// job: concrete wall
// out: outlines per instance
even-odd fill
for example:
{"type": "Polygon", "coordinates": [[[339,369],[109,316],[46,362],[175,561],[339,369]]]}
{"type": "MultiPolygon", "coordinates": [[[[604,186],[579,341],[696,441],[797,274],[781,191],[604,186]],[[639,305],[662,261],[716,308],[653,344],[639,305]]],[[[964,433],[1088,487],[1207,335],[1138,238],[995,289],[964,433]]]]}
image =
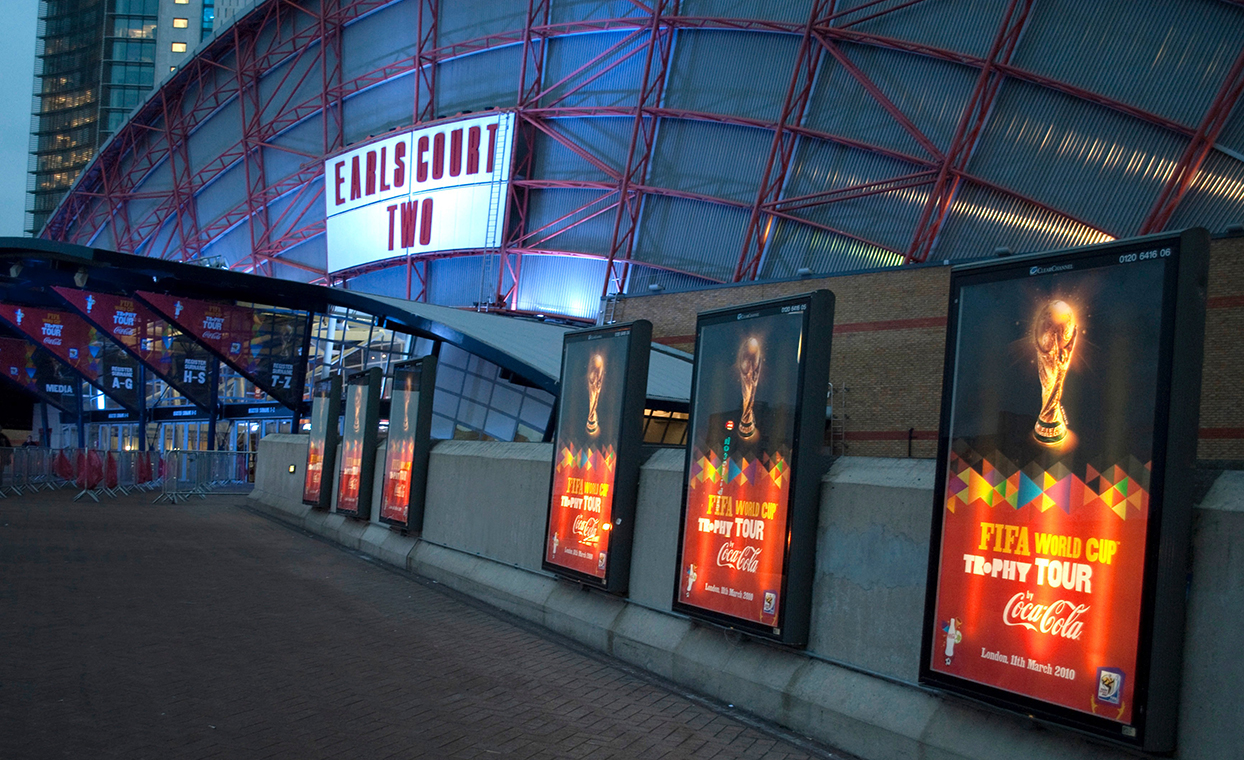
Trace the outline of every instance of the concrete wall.
{"type": "MultiPolygon", "coordinates": [[[[793,651],[742,637],[670,612],[682,462],[680,450],[659,451],[642,468],[629,598],[589,592],[538,570],[552,450],[539,444],[443,442],[432,451],[425,530],[421,540],[331,514],[313,512],[299,503],[307,436],[280,435],[263,439],[252,499],[280,518],[476,597],[657,674],[865,758],[975,758],[995,760],[1003,747],[1008,758],[1123,758],[1135,755],[1077,735],[945,697],[916,685],[934,470],[931,461],[849,457],[838,460],[823,481],[811,641],[806,651],[793,651]],[[289,463],[299,464],[296,475],[286,473],[289,463]]],[[[1244,669],[1238,653],[1244,644],[1244,482],[1244,472],[1224,472],[1196,510],[1178,758],[1235,758],[1244,744],[1244,712],[1236,694],[1244,669]]]]}
{"type": "MultiPolygon", "coordinates": [[[[907,456],[908,430],[915,428],[912,452],[916,457],[935,457],[940,407],[950,267],[937,265],[789,281],[743,284],[695,291],[624,297],[613,312],[617,321],[648,319],[654,324],[653,339],[693,353],[695,323],[697,312],[787,296],[825,287],[836,294],[836,309],[830,379],[837,393],[846,387],[846,453],[858,456],[907,456]]],[[[1238,349],[1238,337],[1244,330],[1244,237],[1212,239],[1198,457],[1205,460],[1244,460],[1244,352],[1238,349]]]]}

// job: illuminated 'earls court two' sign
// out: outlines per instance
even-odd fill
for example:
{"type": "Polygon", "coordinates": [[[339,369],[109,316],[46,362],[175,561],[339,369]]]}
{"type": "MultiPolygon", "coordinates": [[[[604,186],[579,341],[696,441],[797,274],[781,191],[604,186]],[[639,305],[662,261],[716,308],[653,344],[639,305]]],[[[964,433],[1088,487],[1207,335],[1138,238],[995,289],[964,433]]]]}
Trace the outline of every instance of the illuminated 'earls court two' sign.
{"type": "Polygon", "coordinates": [[[513,113],[500,112],[433,125],[389,136],[328,159],[325,164],[325,188],[327,227],[327,261],[329,271],[336,272],[372,262],[406,255],[500,246],[512,152],[513,113]]]}

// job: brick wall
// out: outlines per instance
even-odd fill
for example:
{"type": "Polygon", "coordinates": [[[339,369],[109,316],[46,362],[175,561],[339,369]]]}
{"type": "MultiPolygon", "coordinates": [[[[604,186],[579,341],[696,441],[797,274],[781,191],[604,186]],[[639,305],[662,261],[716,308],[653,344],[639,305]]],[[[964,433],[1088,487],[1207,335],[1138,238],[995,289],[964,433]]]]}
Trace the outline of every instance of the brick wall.
{"type": "MultiPolygon", "coordinates": [[[[950,267],[924,266],[883,272],[713,288],[703,290],[625,298],[617,305],[615,320],[649,319],[654,325],[654,340],[690,352],[694,350],[695,318],[700,311],[778,298],[825,287],[836,294],[836,307],[830,375],[838,404],[844,403],[841,389],[845,388],[847,454],[863,456],[907,456],[909,431],[913,429],[912,454],[917,457],[935,457],[940,407],[950,267]]],[[[1244,336],[1244,238],[1212,240],[1199,456],[1203,459],[1244,460],[1244,348],[1240,348],[1240,336],[1244,336]]]]}

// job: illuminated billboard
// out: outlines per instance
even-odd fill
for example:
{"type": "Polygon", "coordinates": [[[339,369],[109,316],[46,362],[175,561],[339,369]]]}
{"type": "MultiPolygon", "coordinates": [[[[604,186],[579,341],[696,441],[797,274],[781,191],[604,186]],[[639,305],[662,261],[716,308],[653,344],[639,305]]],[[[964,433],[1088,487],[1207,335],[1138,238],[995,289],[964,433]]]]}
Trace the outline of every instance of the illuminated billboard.
{"type": "Polygon", "coordinates": [[[792,645],[807,643],[820,479],[825,469],[821,452],[833,314],[833,295],[825,290],[803,296],[704,313],[697,318],[695,362],[674,604],[676,610],[792,645]]]}
{"type": "Polygon", "coordinates": [[[953,272],[921,680],[933,685],[1149,749],[1170,749],[1173,739],[1183,621],[1183,587],[1191,507],[1187,487],[1195,455],[1208,238],[1202,230],[1093,248],[958,267],[953,272]]]}
{"type": "Polygon", "coordinates": [[[304,474],[303,503],[319,509],[328,509],[331,504],[333,480],[332,476],[335,463],[338,440],[338,424],[340,413],[341,389],[341,375],[335,374],[327,378],[316,381],[313,386],[308,455],[304,474]]]}
{"type": "Polygon", "coordinates": [[[381,375],[379,367],[350,375],[347,381],[336,508],[336,512],[366,520],[370,516],[375,457],[377,445],[381,375]]]}
{"type": "Polygon", "coordinates": [[[379,520],[389,525],[419,532],[422,527],[428,463],[431,444],[432,401],[435,387],[436,357],[430,356],[396,364],[393,368],[392,393],[379,520]]]}
{"type": "Polygon", "coordinates": [[[546,527],[543,568],[616,593],[627,591],[636,496],[641,456],[643,414],[646,397],[652,323],[642,320],[632,323],[566,333],[564,340],[551,487],[546,527]]]}
{"type": "Polygon", "coordinates": [[[442,251],[499,248],[502,242],[514,132],[513,112],[493,112],[483,115],[443,122],[384,137],[325,160],[326,227],[328,271],[335,272],[380,260],[442,251]]]}

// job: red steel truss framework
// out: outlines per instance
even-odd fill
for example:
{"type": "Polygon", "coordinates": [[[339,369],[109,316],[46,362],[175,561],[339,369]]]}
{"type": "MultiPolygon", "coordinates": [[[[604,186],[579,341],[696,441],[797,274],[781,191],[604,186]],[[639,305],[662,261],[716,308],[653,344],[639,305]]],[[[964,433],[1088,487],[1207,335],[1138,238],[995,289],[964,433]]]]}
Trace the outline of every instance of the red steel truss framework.
{"type": "MultiPolygon", "coordinates": [[[[856,30],[861,23],[925,2],[874,0],[840,11],[835,0],[814,0],[806,23],[679,16],[677,0],[631,1],[637,12],[626,18],[550,24],[548,0],[530,0],[522,29],[447,45],[438,45],[437,0],[419,0],[416,54],[345,81],[342,72],[342,29],[398,0],[322,0],[317,8],[289,0],[269,0],[242,18],[159,89],[89,165],[42,232],[44,238],[88,244],[110,223],[116,249],[163,258],[196,259],[208,245],[239,224],[249,223],[251,252],[232,264],[234,268],[279,275],[278,265],[304,271],[315,281],[330,281],[326,271],[286,256],[289,250],[322,232],[322,158],[343,147],[343,100],[393,78],[414,74],[413,123],[435,119],[437,64],[467,54],[516,44],[522,51],[516,112],[518,129],[503,248],[497,252],[496,286],[480,305],[504,310],[515,303],[524,254],[545,253],[605,260],[604,294],[621,290],[632,264],[667,269],[631,258],[644,196],[659,195],[733,206],[749,213],[733,281],[756,279],[775,222],[798,223],[886,250],[908,262],[925,261],[963,183],[976,184],[1080,224],[1104,238],[1161,230],[1189,189],[1244,88],[1244,51],[1235,62],[1201,123],[1192,127],[1011,64],[1034,0],[1009,0],[988,53],[982,57],[856,30]],[[969,161],[1005,79],[1024,81],[1088,101],[1190,139],[1140,230],[1102,230],[1063,211],[968,173],[969,161]],[[802,39],[777,122],[664,107],[663,90],[678,29],[750,30],[792,34],[802,39]],[[647,175],[660,119],[686,119],[762,128],[774,133],[754,202],[746,203],[651,186],[647,175]],[[843,51],[842,43],[872,46],[952,62],[978,71],[949,147],[942,151],[843,51]],[[816,73],[825,56],[831,56],[923,150],[914,155],[809,128],[803,124],[816,73]],[[783,191],[799,140],[820,140],[897,159],[910,169],[894,177],[790,198],[783,191]],[[926,198],[909,246],[901,251],[798,215],[813,207],[917,188],[926,198]],[[624,164],[616,167],[557,129],[554,119],[608,115],[633,119],[624,164]],[[622,32],[621,39],[557,82],[545,82],[545,58],[550,38],[596,31],[622,32]],[[568,104],[574,94],[636,56],[642,61],[635,105],[627,107],[578,107],[568,104]],[[533,149],[539,137],[551,139],[603,173],[605,181],[557,181],[532,176],[533,149]],[[237,108],[242,127],[239,140],[205,163],[191,164],[189,138],[206,120],[229,105],[237,108]],[[528,202],[532,189],[569,188],[596,191],[590,201],[551,222],[529,229],[528,202]],[[200,219],[194,196],[202,188],[238,165],[245,178],[245,197],[212,219],[200,219]],[[557,236],[602,215],[613,220],[607,255],[558,251],[557,236]],[[323,113],[322,153],[297,151],[274,140],[282,132],[323,113]],[[297,155],[298,168],[285,176],[273,177],[264,162],[265,148],[297,155]],[[143,190],[144,178],[167,160],[172,180],[168,190],[143,190]],[[277,215],[272,202],[288,197],[277,215]]],[[[426,301],[431,259],[480,254],[481,250],[406,258],[407,296],[426,301]]],[[[395,266],[390,260],[345,274],[395,266]]]]}

